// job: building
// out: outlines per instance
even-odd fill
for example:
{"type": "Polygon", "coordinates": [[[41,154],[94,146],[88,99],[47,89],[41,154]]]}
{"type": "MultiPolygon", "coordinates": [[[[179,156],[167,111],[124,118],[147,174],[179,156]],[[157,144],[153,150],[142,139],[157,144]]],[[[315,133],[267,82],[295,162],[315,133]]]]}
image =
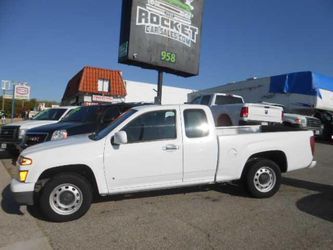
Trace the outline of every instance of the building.
{"type": "MultiPolygon", "coordinates": [[[[123,79],[121,71],[86,66],[80,71],[68,82],[61,104],[64,105],[87,105],[97,103],[135,102],[148,102],[153,103],[157,94],[157,84],[153,84],[133,81],[123,79]]],[[[166,86],[162,86],[162,104],[181,104],[187,101],[187,95],[195,90],[166,86]]]]}
{"type": "Polygon", "coordinates": [[[119,102],[124,101],[126,94],[125,82],[122,77],[122,72],[117,70],[103,69],[94,67],[86,66],[80,71],[68,82],[64,95],[62,99],[62,105],[81,105],[94,103],[115,102],[119,102]]]}
{"type": "MultiPolygon", "coordinates": [[[[157,84],[146,83],[126,80],[126,88],[127,94],[125,98],[125,102],[136,102],[140,101],[147,102],[154,102],[155,98],[157,95],[157,84]]],[[[162,104],[182,104],[187,101],[187,95],[195,90],[182,88],[167,86],[164,85],[162,88],[162,104]]]]}
{"type": "Polygon", "coordinates": [[[324,75],[310,71],[305,71],[303,72],[295,72],[278,75],[259,78],[251,78],[246,80],[225,84],[211,88],[201,90],[196,93],[189,95],[190,99],[195,98],[196,94],[221,93],[234,94],[242,96],[246,102],[259,103],[263,102],[268,103],[276,103],[282,105],[290,112],[308,115],[312,115],[317,110],[333,111],[333,77],[324,75]]]}

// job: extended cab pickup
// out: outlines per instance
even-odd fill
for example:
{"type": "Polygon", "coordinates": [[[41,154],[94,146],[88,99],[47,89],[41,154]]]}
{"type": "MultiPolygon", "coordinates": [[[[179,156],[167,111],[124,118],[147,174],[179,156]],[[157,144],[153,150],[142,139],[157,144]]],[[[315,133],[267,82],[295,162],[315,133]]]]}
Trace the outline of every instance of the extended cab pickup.
{"type": "Polygon", "coordinates": [[[107,127],[96,134],[72,136],[66,140],[52,141],[30,147],[22,152],[17,162],[19,169],[19,176],[11,181],[11,189],[17,202],[21,204],[38,204],[46,218],[53,221],[67,221],[80,218],[89,208],[95,192],[103,196],[124,193],[205,184],[215,184],[240,179],[244,181],[251,195],[258,198],[269,197],[278,191],[282,173],[314,166],[313,155],[314,146],[313,133],[308,131],[271,132],[271,126],[253,126],[216,128],[211,112],[208,107],[201,105],[178,105],[158,106],[152,105],[132,108],[121,116],[107,127]]]}
{"type": "Polygon", "coordinates": [[[244,103],[244,100],[241,96],[222,93],[207,94],[198,96],[194,93],[193,93],[196,97],[189,103],[194,104],[200,104],[209,106],[212,112],[216,126],[226,126],[249,125],[275,123],[282,123],[283,112],[283,108],[271,105],[266,104],[252,103],[244,103]]]}

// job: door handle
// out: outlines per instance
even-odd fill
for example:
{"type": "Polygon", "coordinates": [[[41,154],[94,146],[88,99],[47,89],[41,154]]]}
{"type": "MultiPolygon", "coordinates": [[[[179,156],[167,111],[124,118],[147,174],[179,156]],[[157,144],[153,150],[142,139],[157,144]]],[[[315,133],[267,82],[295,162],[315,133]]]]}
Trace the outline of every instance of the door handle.
{"type": "Polygon", "coordinates": [[[162,148],[164,151],[172,151],[180,149],[179,148],[179,146],[173,144],[169,144],[165,146],[162,148]]]}

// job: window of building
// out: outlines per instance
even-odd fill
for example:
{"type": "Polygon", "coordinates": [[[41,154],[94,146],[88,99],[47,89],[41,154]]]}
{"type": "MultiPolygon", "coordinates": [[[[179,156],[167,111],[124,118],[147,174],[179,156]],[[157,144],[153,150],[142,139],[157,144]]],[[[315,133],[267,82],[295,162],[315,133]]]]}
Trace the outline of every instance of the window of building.
{"type": "Polygon", "coordinates": [[[109,91],[110,87],[110,81],[107,79],[99,79],[98,82],[98,91],[103,92],[109,92],[110,90],[109,91]]]}

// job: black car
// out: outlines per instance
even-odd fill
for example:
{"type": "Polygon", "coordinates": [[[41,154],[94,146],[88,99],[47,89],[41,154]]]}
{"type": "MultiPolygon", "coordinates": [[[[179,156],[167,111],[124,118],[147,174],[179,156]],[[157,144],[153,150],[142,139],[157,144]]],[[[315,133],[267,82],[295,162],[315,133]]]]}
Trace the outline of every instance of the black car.
{"type": "Polygon", "coordinates": [[[321,121],[323,125],[323,132],[322,136],[324,140],[333,141],[333,112],[321,110],[317,110],[317,111],[314,116],[321,120],[321,121]]]}
{"type": "Polygon", "coordinates": [[[113,121],[120,115],[132,107],[142,105],[145,103],[120,103],[118,104],[97,105],[89,106],[84,106],[74,109],[65,117],[59,122],[54,124],[46,125],[34,128],[27,131],[22,142],[18,147],[20,151],[30,146],[52,140],[64,139],[69,136],[94,132],[104,128],[113,121]]]}

